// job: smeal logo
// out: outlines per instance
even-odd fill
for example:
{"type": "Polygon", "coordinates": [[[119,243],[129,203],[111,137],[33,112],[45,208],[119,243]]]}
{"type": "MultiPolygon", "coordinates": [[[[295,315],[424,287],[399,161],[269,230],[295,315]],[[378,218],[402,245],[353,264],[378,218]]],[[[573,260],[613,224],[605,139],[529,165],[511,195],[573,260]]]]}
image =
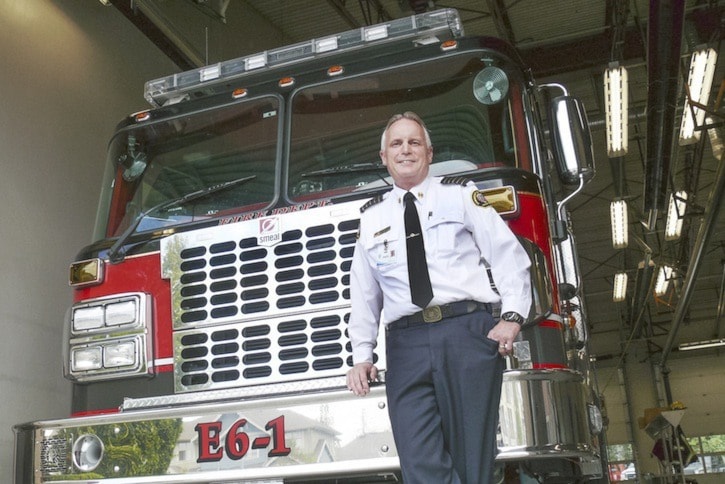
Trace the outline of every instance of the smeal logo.
{"type": "Polygon", "coordinates": [[[271,246],[281,241],[281,230],[279,217],[270,217],[259,220],[259,225],[258,244],[264,246],[271,246]]]}

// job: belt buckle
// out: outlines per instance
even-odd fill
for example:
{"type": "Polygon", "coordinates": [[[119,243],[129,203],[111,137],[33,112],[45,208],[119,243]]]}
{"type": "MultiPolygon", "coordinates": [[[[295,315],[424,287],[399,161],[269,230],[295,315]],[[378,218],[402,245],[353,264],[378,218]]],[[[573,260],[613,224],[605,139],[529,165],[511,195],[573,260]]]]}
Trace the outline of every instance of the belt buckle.
{"type": "Polygon", "coordinates": [[[443,318],[442,314],[441,307],[436,305],[426,308],[422,312],[423,320],[427,323],[434,323],[442,320],[443,318]]]}

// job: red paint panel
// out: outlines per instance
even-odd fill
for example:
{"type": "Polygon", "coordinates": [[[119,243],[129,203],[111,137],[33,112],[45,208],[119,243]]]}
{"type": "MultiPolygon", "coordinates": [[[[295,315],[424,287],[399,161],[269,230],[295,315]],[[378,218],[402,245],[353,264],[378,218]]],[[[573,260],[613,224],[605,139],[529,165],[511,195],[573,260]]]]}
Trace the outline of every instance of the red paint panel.
{"type": "Polygon", "coordinates": [[[75,418],[91,416],[96,415],[102,415],[119,413],[119,408],[110,408],[108,409],[96,409],[92,410],[75,412],[70,415],[75,418]]]}
{"type": "Polygon", "coordinates": [[[536,244],[542,251],[547,262],[547,271],[551,278],[554,303],[553,312],[559,312],[558,286],[554,269],[551,240],[548,215],[544,202],[541,196],[537,194],[517,191],[517,195],[520,215],[517,218],[508,220],[509,226],[513,232],[530,240],[536,244]]]}
{"type": "Polygon", "coordinates": [[[536,363],[533,363],[532,366],[533,369],[568,369],[567,365],[559,364],[558,364],[536,363]]]}

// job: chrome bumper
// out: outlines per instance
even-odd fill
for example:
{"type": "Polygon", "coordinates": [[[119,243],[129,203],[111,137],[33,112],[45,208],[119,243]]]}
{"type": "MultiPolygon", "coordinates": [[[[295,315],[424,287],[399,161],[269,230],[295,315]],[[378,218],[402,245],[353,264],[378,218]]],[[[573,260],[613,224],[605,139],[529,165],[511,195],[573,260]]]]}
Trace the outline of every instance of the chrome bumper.
{"type": "Polygon", "coordinates": [[[384,388],[379,385],[365,398],[358,398],[344,390],[282,398],[134,411],[116,414],[32,423],[16,427],[15,484],[55,482],[106,482],[115,484],[172,483],[200,483],[281,482],[290,477],[314,480],[335,476],[377,476],[391,474],[400,467],[389,423],[384,388]]]}
{"type": "MultiPolygon", "coordinates": [[[[273,398],[250,398],[211,403],[184,404],[169,402],[164,406],[131,410],[116,414],[30,423],[16,427],[15,484],[100,482],[116,484],[173,483],[282,483],[286,479],[313,482],[320,479],[368,476],[382,481],[400,470],[388,416],[384,385],[375,386],[366,398],[355,397],[345,389],[341,378],[337,389],[273,398]]],[[[596,442],[591,429],[587,393],[580,374],[566,370],[514,370],[505,372],[500,409],[499,462],[542,461],[559,458],[578,462],[582,475],[601,473],[596,442]]]]}

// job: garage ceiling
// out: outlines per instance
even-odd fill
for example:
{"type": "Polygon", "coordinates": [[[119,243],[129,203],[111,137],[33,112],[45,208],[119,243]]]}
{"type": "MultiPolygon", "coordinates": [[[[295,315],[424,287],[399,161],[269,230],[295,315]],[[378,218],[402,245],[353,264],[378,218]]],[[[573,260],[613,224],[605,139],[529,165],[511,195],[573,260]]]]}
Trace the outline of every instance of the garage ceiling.
{"type": "Polygon", "coordinates": [[[723,109],[719,102],[723,80],[722,42],[725,2],[688,0],[682,9],[680,1],[612,0],[140,0],[110,0],[114,7],[124,14],[178,65],[180,71],[285,45],[438,8],[458,9],[467,35],[491,35],[504,38],[517,47],[540,82],[560,82],[585,102],[593,135],[597,173],[595,178],[569,206],[583,275],[584,301],[588,314],[592,351],[601,366],[618,364],[626,357],[658,364],[664,360],[725,350],[677,351],[678,344],[724,338],[723,316],[725,278],[725,211],[721,210],[723,185],[723,162],[715,157],[708,136],[703,136],[700,144],[678,147],[677,138],[685,95],[683,85],[691,51],[706,43],[721,55],[708,105],[722,140],[723,109]],[[607,158],[603,97],[603,73],[609,62],[617,60],[629,70],[629,151],[623,158],[607,158]],[[653,212],[652,197],[665,199],[673,189],[689,191],[691,203],[685,218],[685,235],[675,242],[664,240],[664,210],[653,212]],[[630,241],[628,248],[616,250],[611,247],[610,202],[618,198],[628,200],[630,241]],[[637,267],[647,261],[675,266],[676,274],[666,295],[654,298],[649,281],[637,267]],[[612,303],[613,277],[618,271],[626,271],[630,281],[627,302],[612,303]],[[249,28],[250,18],[278,35],[257,36],[255,30],[249,28]],[[674,50],[674,70],[666,71],[667,55],[674,50]],[[635,287],[644,286],[640,298],[635,287]]]}

